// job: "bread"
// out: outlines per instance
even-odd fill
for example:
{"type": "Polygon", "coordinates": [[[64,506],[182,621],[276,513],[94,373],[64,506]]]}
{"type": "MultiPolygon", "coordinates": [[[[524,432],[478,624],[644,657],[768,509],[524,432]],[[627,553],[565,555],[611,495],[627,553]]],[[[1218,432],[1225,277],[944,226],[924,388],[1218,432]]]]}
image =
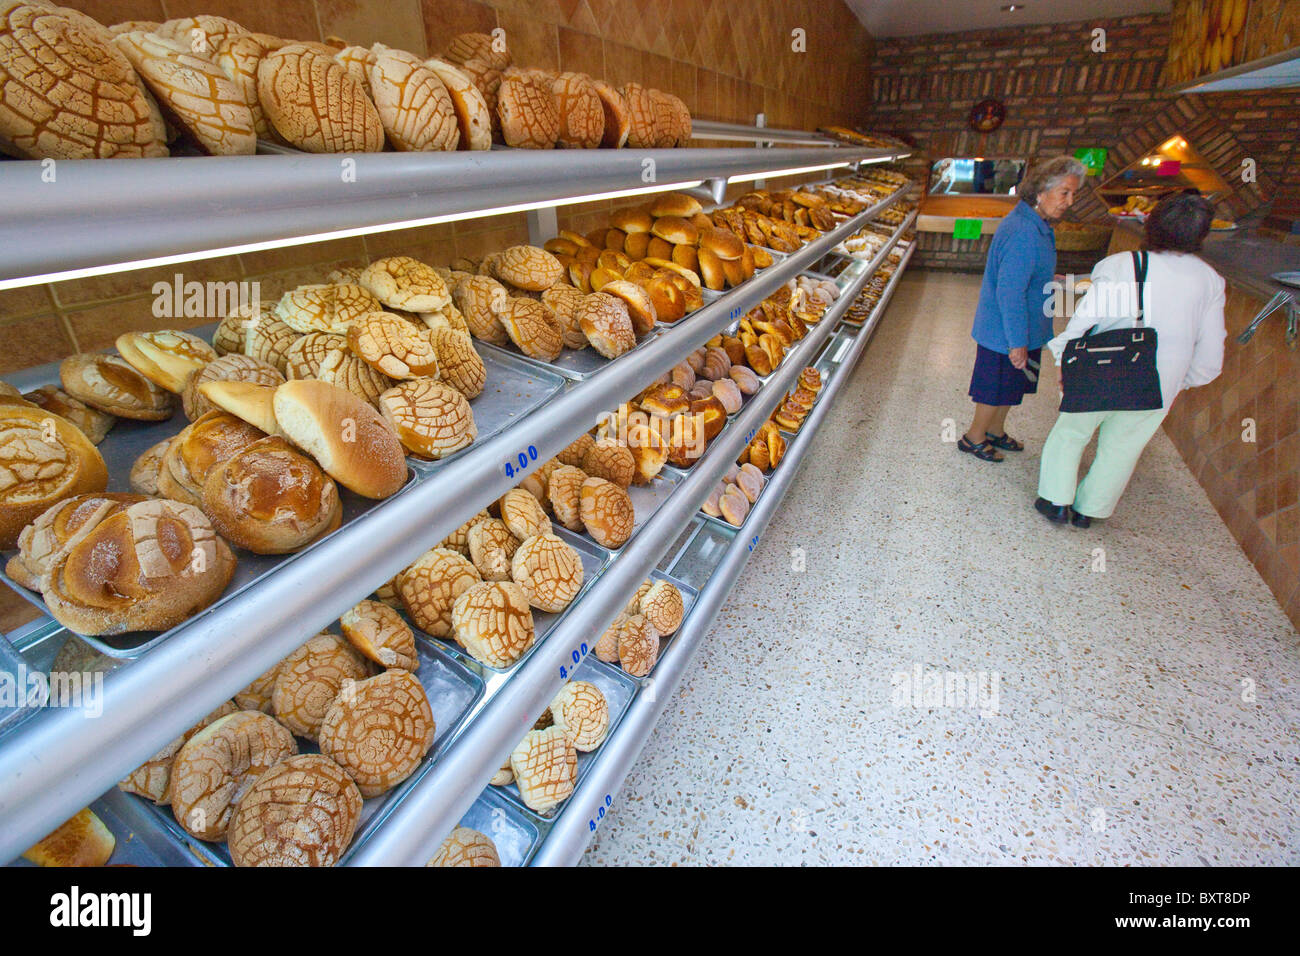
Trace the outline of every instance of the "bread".
{"type": "Polygon", "coordinates": [[[101,492],[96,494],[80,494],[58,501],[50,506],[23,529],[17,538],[18,552],[7,562],[6,573],[22,586],[39,591],[42,577],[55,554],[61,549],[81,539],[107,516],[135,502],[146,500],[143,495],[101,492]]]}
{"type": "Polygon", "coordinates": [[[309,640],[283,659],[277,672],[272,694],[272,711],[276,719],[295,734],[310,740],[316,740],[321,723],[330,705],[347,680],[360,680],[368,676],[369,672],[364,659],[347,641],[332,633],[322,632],[309,640]]]}
{"type": "Polygon", "coordinates": [[[580,468],[589,476],[605,479],[625,489],[631,484],[635,469],[635,463],[631,452],[623,445],[611,438],[604,438],[595,442],[585,455],[580,468]]]}
{"type": "Polygon", "coordinates": [[[472,526],[482,520],[486,520],[490,517],[487,511],[483,510],[468,520],[442,542],[439,546],[457,552],[468,557],[468,533],[472,526]]]}
{"type": "Polygon", "coordinates": [[[70,421],[80,429],[92,443],[98,445],[104,439],[117,420],[113,415],[94,409],[55,386],[47,385],[23,394],[23,399],[47,411],[70,421]]]}
{"type": "Polygon", "coordinates": [[[0,549],[14,548],[24,528],[59,500],[76,495],[103,491],[107,487],[108,475],[103,457],[83,432],[70,421],[36,407],[4,404],[0,406],[0,521],[0,549]]]}
{"type": "Polygon", "coordinates": [[[581,486],[588,476],[580,468],[568,465],[561,465],[551,473],[548,484],[547,496],[557,521],[571,531],[582,531],[584,527],[581,517],[581,486]]]}
{"type": "Polygon", "coordinates": [[[520,543],[500,519],[486,518],[473,523],[467,534],[467,552],[474,566],[484,581],[511,581],[511,560],[520,543]]]}
{"type": "Polygon", "coordinates": [[[525,590],[512,582],[482,582],[469,587],[455,601],[451,616],[453,636],[475,660],[496,668],[510,668],[532,645],[535,638],[534,620],[525,590]]]}
{"type": "Polygon", "coordinates": [[[580,512],[586,530],[597,543],[612,550],[620,548],[631,536],[635,520],[633,505],[625,490],[613,483],[601,478],[588,478],[581,487],[580,512]]]}
{"type": "Polygon", "coordinates": [[[257,710],[270,715],[273,709],[272,701],[275,681],[282,661],[278,661],[265,672],[244,688],[235,694],[233,700],[237,707],[242,710],[257,710]]]}
{"type": "Polygon", "coordinates": [[[115,837],[99,817],[86,807],[80,811],[22,854],[25,860],[43,867],[98,867],[107,865],[115,848],[115,837]]]}
{"type": "Polygon", "coordinates": [[[487,150],[491,148],[492,136],[491,114],[486,99],[468,74],[451,64],[435,58],[423,61],[424,68],[433,73],[443,85],[453,108],[458,130],[457,147],[463,150],[487,150]]]}
{"type": "Polygon", "coordinates": [[[502,324],[511,340],[525,355],[548,362],[558,358],[563,348],[562,330],[550,310],[541,302],[526,298],[512,298],[506,303],[498,314],[502,324]]]}
{"type": "Polygon", "coordinates": [[[623,86],[619,91],[627,107],[629,123],[628,135],[625,142],[627,147],[639,149],[654,148],[656,144],[655,127],[655,108],[649,89],[635,83],[630,83],[623,86]]]}
{"type": "Polygon", "coordinates": [[[744,521],[749,509],[749,502],[746,496],[734,485],[729,485],[719,500],[719,509],[723,518],[729,523],[735,526],[740,526],[744,521]]]}
{"type": "Polygon", "coordinates": [[[351,352],[376,370],[393,379],[408,379],[424,376],[438,376],[438,366],[431,342],[403,319],[382,311],[375,311],[362,316],[348,328],[348,346],[351,352]]]}
{"type": "Polygon", "coordinates": [[[556,726],[564,730],[578,752],[589,752],[598,748],[604,741],[608,732],[610,720],[608,701],[597,686],[587,681],[573,680],[565,684],[551,701],[549,712],[556,726]]]}
{"type": "Polygon", "coordinates": [[[348,349],[336,349],[325,353],[317,370],[316,379],[341,388],[376,408],[380,396],[395,384],[393,380],[359,358],[348,349]]]}
{"type": "Polygon", "coordinates": [[[632,424],[627,429],[627,447],[632,456],[635,468],[631,484],[640,485],[649,484],[659,473],[667,461],[668,447],[653,419],[649,422],[632,424]]]}
{"type": "Polygon", "coordinates": [[[171,769],[172,806],[176,821],[189,833],[200,840],[215,841],[225,837],[234,810],[258,778],[282,761],[297,753],[297,745],[290,731],[272,718],[258,711],[239,711],[223,717],[203,728],[187,740],[176,756],[171,769]]]}
{"type": "Polygon", "coordinates": [[[539,813],[544,813],[554,808],[572,793],[576,785],[577,767],[576,751],[563,728],[553,726],[544,730],[530,730],[510,755],[510,763],[523,802],[531,809],[539,813]]]}
{"type": "Polygon", "coordinates": [[[538,534],[550,533],[552,529],[550,520],[534,495],[523,489],[518,488],[508,491],[499,501],[501,519],[512,534],[521,541],[538,534]]]}
{"type": "Polygon", "coordinates": [[[183,390],[186,380],[195,372],[217,358],[215,351],[202,339],[189,333],[172,330],[142,333],[136,332],[119,335],[115,343],[118,351],[129,364],[156,385],[177,395],[183,390]]]}
{"type": "Polygon", "coordinates": [[[497,93],[497,113],[505,144],[515,148],[550,149],[555,146],[560,130],[560,117],[548,84],[544,85],[521,73],[510,73],[503,78],[497,93]]]}
{"type": "Polygon", "coordinates": [[[460,139],[459,121],[452,99],[443,81],[414,54],[376,44],[373,48],[374,60],[366,65],[371,95],[390,143],[397,151],[425,151],[456,150],[460,139]]]}
{"type": "Polygon", "coordinates": [[[435,723],[427,696],[419,680],[406,670],[390,670],[377,676],[345,685],[329,706],[319,729],[320,753],[335,760],[353,779],[363,797],[369,798],[386,792],[413,773],[433,744],[435,723]]]}
{"type": "Polygon", "coordinates": [[[372,48],[356,45],[347,45],[334,54],[334,59],[347,70],[350,75],[360,83],[367,96],[373,98],[368,75],[368,69],[375,62],[376,54],[372,48]]]}
{"type": "Polygon", "coordinates": [[[603,293],[593,293],[585,298],[576,310],[579,325],[593,347],[606,358],[615,358],[636,346],[636,335],[626,304],[621,298],[603,293]]]}
{"type": "Polygon", "coordinates": [[[557,455],[558,463],[580,467],[587,450],[594,444],[595,440],[590,433],[584,433],[557,455]]]}
{"type": "Polygon", "coordinates": [[[258,98],[272,128],[289,144],[308,152],[329,153],[379,152],[384,146],[384,127],[378,111],[358,81],[329,54],[303,43],[291,43],[267,54],[258,65],[258,98]]]}
{"type": "Polygon", "coordinates": [[[112,44],[112,36],[98,24],[78,12],[43,3],[6,1],[0,4],[0,85],[4,92],[0,110],[0,151],[25,159],[64,159],[167,156],[161,127],[156,125],[148,95],[126,57],[112,44]]]}
{"type": "Polygon", "coordinates": [[[635,335],[639,337],[649,334],[654,328],[657,321],[657,314],[653,300],[643,287],[622,279],[606,283],[602,288],[601,293],[615,296],[624,302],[635,335]]]}
{"type": "Polygon", "coordinates": [[[414,312],[439,311],[451,302],[451,296],[444,281],[432,267],[407,256],[390,256],[374,261],[362,271],[359,282],[386,306],[414,312]]]}
{"type": "Polygon", "coordinates": [[[228,844],[234,866],[333,866],[350,843],[360,820],[363,799],[353,780],[333,760],[318,754],[307,754],[286,758],[257,780],[238,805],[229,825],[228,844]]]}
{"type": "Polygon", "coordinates": [[[593,86],[600,100],[603,112],[603,130],[600,145],[605,148],[620,148],[626,145],[630,131],[631,119],[626,101],[621,93],[613,87],[601,80],[593,80],[593,86]]]}
{"type": "Polygon", "coordinates": [[[560,125],[557,146],[572,148],[595,148],[601,145],[604,132],[605,114],[601,99],[589,76],[581,73],[563,72],[553,81],[552,90],[560,120],[560,125]]]}
{"type": "Polygon", "coordinates": [[[465,827],[457,827],[448,836],[440,847],[438,852],[426,865],[430,867],[501,867],[501,862],[494,843],[490,838],[476,830],[465,827]]]}
{"type": "Polygon", "coordinates": [[[428,331],[426,336],[433,348],[437,361],[441,381],[457,390],[467,399],[473,399],[482,393],[486,380],[486,367],[474,347],[469,334],[449,328],[435,328],[428,331]]]}
{"type": "Polygon", "coordinates": [[[118,789],[145,797],[160,805],[168,805],[171,801],[171,771],[176,756],[185,743],[204,728],[218,720],[241,709],[233,701],[227,700],[216,709],[152,756],[118,784],[118,789]]]}
{"type": "Polygon", "coordinates": [[[527,245],[515,245],[499,252],[492,258],[491,269],[496,278],[517,288],[529,291],[542,292],[552,287],[564,277],[565,270],[552,254],[538,247],[527,245]]]}
{"type": "Polygon", "coordinates": [[[577,350],[587,348],[589,342],[578,321],[577,310],[584,297],[584,293],[572,286],[564,284],[557,284],[542,293],[542,303],[551,309],[555,320],[561,329],[561,339],[564,347],[577,350]]]}
{"type": "Polygon", "coordinates": [[[299,336],[298,332],[279,320],[269,316],[263,316],[256,322],[248,326],[244,339],[244,354],[273,366],[283,376],[287,370],[287,351],[299,336]]]}
{"type": "Polygon", "coordinates": [[[267,434],[281,434],[274,416],[274,386],[241,381],[213,381],[204,383],[198,388],[202,399],[214,409],[231,414],[267,434]]]}
{"type": "Polygon", "coordinates": [[[430,378],[421,378],[401,383],[385,392],[379,398],[380,411],[405,447],[413,454],[426,459],[437,460],[470,445],[478,434],[468,401],[462,393],[448,385],[430,378]]]}
{"type": "Polygon", "coordinates": [[[303,285],[285,292],[273,309],[273,315],[298,333],[329,332],[346,337],[349,327],[365,315],[383,309],[382,303],[363,286],[353,283],[327,283],[303,285]]]}
{"type": "Polygon", "coordinates": [[[338,482],[363,497],[381,500],[395,493],[406,483],[407,471],[401,444],[392,429],[374,408],[346,390],[322,381],[292,381],[278,387],[273,398],[275,417],[283,433],[298,446],[308,452],[338,482]]]}
{"type": "Polygon", "coordinates": [[[628,240],[638,234],[650,234],[655,223],[654,219],[644,207],[633,207],[618,210],[613,213],[610,219],[612,226],[627,234],[628,240]]]}
{"type": "Polygon", "coordinates": [[[129,484],[132,491],[145,496],[158,496],[158,477],[163,457],[170,444],[171,439],[166,439],[153,445],[140,455],[133,464],[129,476],[129,484]]]}
{"type": "Polygon", "coordinates": [[[492,143],[504,143],[498,112],[498,92],[503,79],[503,72],[480,60],[471,59],[455,65],[468,77],[482,96],[488,109],[491,132],[492,143]]]}
{"type": "Polygon", "coordinates": [[[691,402],[685,396],[685,389],[679,384],[661,383],[650,388],[641,397],[639,403],[641,409],[648,414],[662,418],[671,418],[689,411],[691,402]]]}
{"type": "Polygon", "coordinates": [[[455,64],[463,64],[469,61],[478,61],[498,71],[507,69],[511,63],[511,57],[506,46],[504,30],[497,36],[481,33],[463,33],[452,36],[443,53],[443,59],[455,64]]]}
{"type": "Polygon", "coordinates": [[[386,668],[393,668],[411,672],[418,670],[419,661],[412,630],[393,608],[377,601],[363,600],[340,616],[340,624],[344,637],[365,657],[386,668]]]}
{"type": "Polygon", "coordinates": [[[71,396],[98,410],[124,418],[158,421],[169,418],[174,410],[174,402],[171,394],[151,382],[118,356],[81,353],[63,360],[60,366],[60,380],[63,390],[71,396]]]}
{"type": "Polygon", "coordinates": [[[452,632],[452,608],[457,598],[472,586],[480,582],[480,577],[474,566],[464,556],[446,549],[436,548],[429,551],[404,571],[397,585],[397,593],[407,613],[416,626],[428,634],[438,637],[446,637],[452,632]]]}
{"type": "Polygon", "coordinates": [[[225,35],[209,55],[235,87],[250,112],[254,132],[258,138],[271,140],[276,137],[262,107],[258,94],[258,69],[263,56],[284,43],[264,34],[241,33],[225,35]]]}
{"type": "Polygon", "coordinates": [[[691,401],[691,417],[697,420],[702,428],[704,442],[710,441],[720,433],[727,421],[727,412],[720,400],[716,398],[710,393],[707,397],[691,401]]]}
{"type": "MultiPolygon", "coordinates": [[[[276,367],[263,360],[240,354],[229,354],[210,362],[188,379],[182,392],[182,407],[187,418],[192,422],[218,407],[218,403],[211,398],[204,386],[215,383],[236,383],[274,388],[284,383],[285,378],[276,367]]],[[[218,389],[218,394],[237,394],[240,390],[218,389]]],[[[253,422],[267,431],[262,422],[253,422]]]]}
{"type": "Polygon", "coordinates": [[[457,283],[453,294],[456,305],[463,315],[471,334],[475,337],[493,344],[505,345],[510,339],[499,317],[500,310],[504,309],[509,298],[505,288],[491,276],[474,276],[457,283]]]}
{"type": "Polygon", "coordinates": [[[520,544],[511,561],[510,578],[523,589],[531,606],[546,612],[557,613],[566,608],[582,588],[584,573],[582,561],[577,551],[554,534],[542,533],[526,539],[520,544]]]}
{"type": "Polygon", "coordinates": [[[266,436],[261,430],[234,416],[217,410],[205,414],[174,437],[163,456],[158,475],[158,492],[166,498],[197,506],[201,504],[203,486],[210,472],[241,449],[266,436]]]}

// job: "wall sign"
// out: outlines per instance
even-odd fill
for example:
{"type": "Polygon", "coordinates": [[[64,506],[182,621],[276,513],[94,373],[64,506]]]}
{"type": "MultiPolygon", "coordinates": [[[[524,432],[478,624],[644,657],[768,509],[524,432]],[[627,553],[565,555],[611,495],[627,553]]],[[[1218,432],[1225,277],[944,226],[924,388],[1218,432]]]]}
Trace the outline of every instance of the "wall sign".
{"type": "Polygon", "coordinates": [[[982,231],[982,219],[957,218],[954,223],[953,234],[954,239],[976,239],[980,238],[982,231]]]}

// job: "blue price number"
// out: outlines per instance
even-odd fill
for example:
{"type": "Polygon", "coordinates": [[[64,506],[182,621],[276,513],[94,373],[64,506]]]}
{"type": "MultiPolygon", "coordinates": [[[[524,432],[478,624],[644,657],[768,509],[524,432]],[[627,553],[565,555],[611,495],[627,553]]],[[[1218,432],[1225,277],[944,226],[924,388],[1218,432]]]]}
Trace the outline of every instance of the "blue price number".
{"type": "Polygon", "coordinates": [[[740,316],[743,311],[741,307],[736,307],[731,310],[729,315],[729,319],[734,319],[740,316]]]}
{"type": "MultiPolygon", "coordinates": [[[[571,651],[570,658],[575,668],[585,657],[589,652],[589,646],[585,641],[576,648],[571,651]]],[[[567,680],[571,673],[567,666],[563,665],[559,669],[561,680],[567,680]]]]}
{"type": "Polygon", "coordinates": [[[746,436],[745,440],[745,444],[749,444],[753,439],[756,434],[756,429],[749,432],[746,436]]]}
{"type": "Polygon", "coordinates": [[[598,822],[602,820],[606,814],[606,810],[612,806],[612,795],[606,794],[601,805],[598,806],[597,815],[593,818],[589,819],[589,832],[595,832],[598,822]]]}
{"type": "Polygon", "coordinates": [[[757,545],[759,541],[759,536],[755,535],[751,540],[748,547],[748,551],[752,552],[757,545]]]}
{"type": "Polygon", "coordinates": [[[504,463],[504,471],[507,477],[511,478],[522,475],[530,465],[538,460],[538,452],[535,446],[529,445],[526,451],[521,451],[515,459],[504,463]]]}

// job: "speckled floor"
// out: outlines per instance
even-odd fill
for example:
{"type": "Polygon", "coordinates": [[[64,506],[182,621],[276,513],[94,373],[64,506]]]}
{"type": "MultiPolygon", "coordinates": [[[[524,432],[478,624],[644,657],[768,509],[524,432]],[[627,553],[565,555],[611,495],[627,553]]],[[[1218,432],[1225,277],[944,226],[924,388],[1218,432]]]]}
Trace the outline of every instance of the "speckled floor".
{"type": "Polygon", "coordinates": [[[905,277],[879,330],[816,440],[809,458],[584,857],[591,864],[1297,864],[1300,859],[1300,651],[1295,632],[1163,433],[1154,438],[1115,517],[1086,531],[1050,525],[1032,510],[1041,447],[1055,415],[1055,396],[1041,394],[1011,415],[1009,430],[1029,447],[998,466],[977,461],[940,440],[946,418],[961,432],[969,424],[970,316],[979,277],[914,272],[905,277]],[[955,682],[942,707],[919,691],[897,707],[895,699],[919,670],[922,685],[950,674],[976,675],[968,695],[955,682]],[[806,551],[806,569],[795,571],[794,548],[806,551]]]}

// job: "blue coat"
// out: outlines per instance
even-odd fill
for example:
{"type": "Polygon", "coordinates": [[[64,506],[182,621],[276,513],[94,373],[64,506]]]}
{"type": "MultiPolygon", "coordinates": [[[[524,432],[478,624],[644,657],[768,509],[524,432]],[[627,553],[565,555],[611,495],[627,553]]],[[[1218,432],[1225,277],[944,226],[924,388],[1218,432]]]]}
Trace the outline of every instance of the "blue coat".
{"type": "Polygon", "coordinates": [[[1049,285],[1054,279],[1056,252],[1054,233],[1048,223],[1024,201],[1018,201],[996,230],[990,247],[971,336],[986,348],[1004,354],[1017,347],[1039,348],[1053,337],[1053,319],[1045,304],[1051,297],[1049,285]]]}

